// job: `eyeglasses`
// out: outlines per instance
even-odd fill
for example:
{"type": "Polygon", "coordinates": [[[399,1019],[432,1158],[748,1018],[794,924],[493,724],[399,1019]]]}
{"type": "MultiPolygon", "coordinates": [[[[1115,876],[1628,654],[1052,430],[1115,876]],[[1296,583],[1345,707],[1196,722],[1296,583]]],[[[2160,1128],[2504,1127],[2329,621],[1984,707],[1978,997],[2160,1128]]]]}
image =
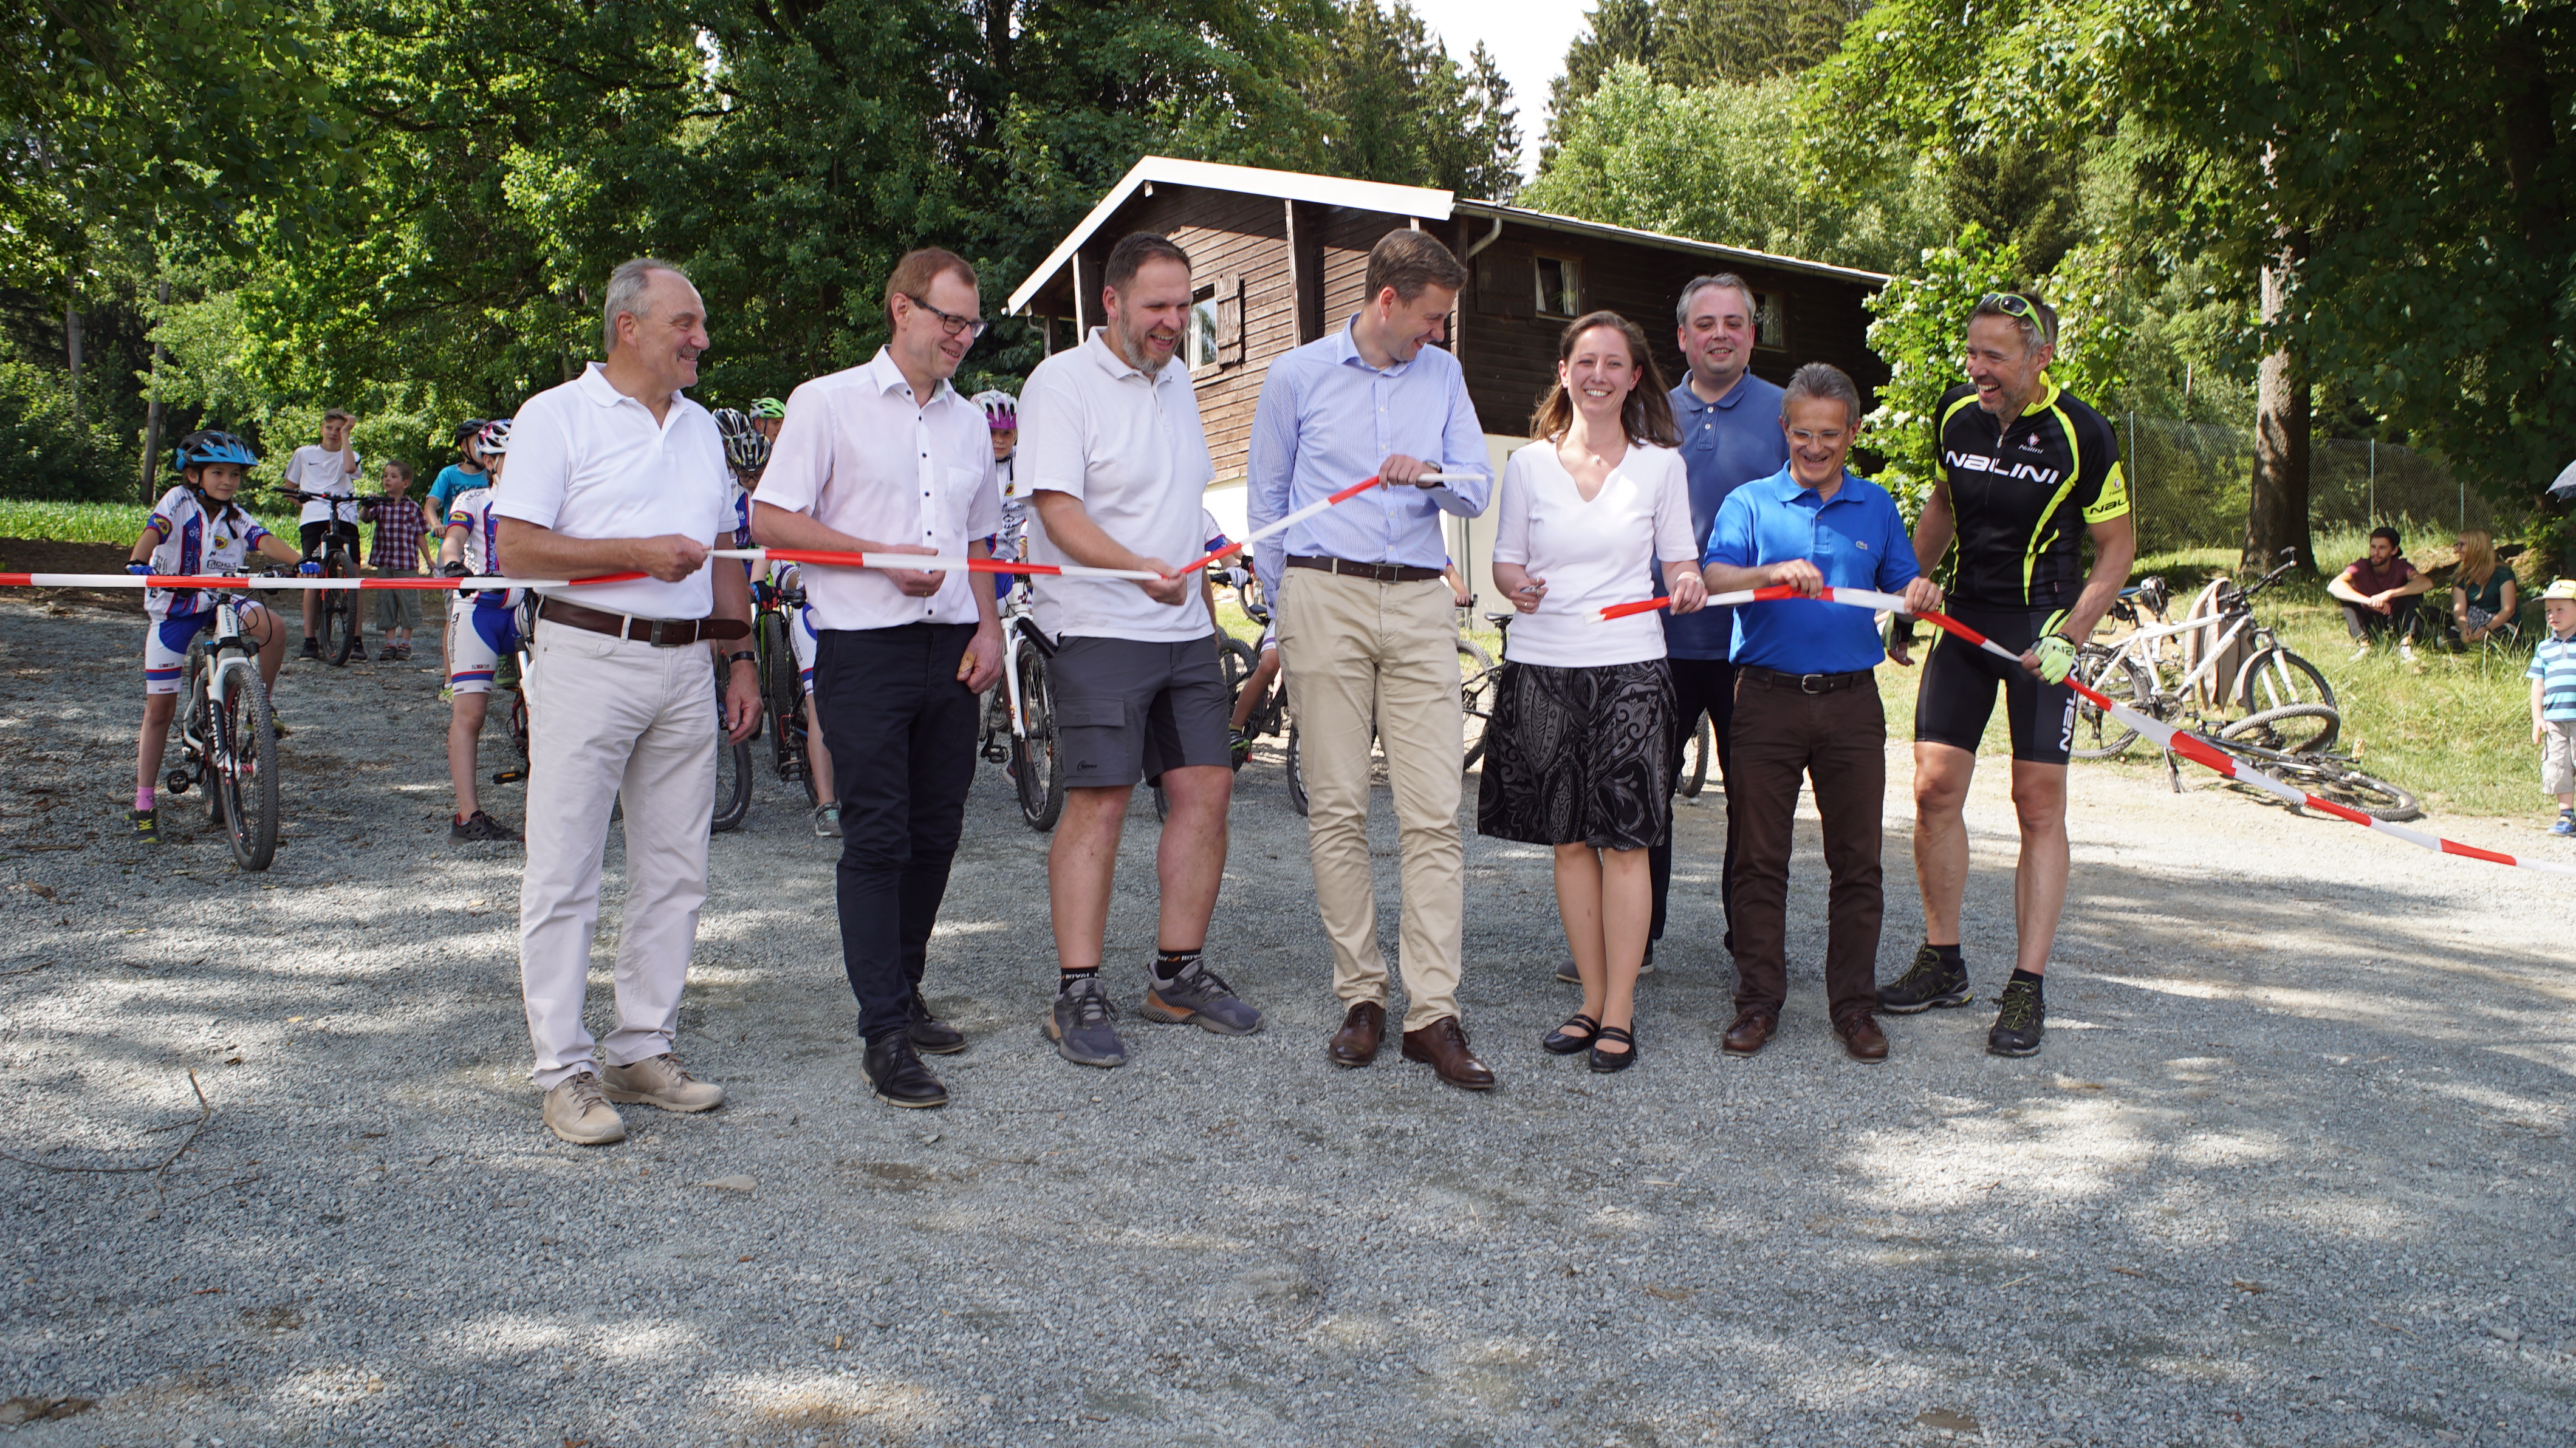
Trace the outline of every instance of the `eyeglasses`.
{"type": "Polygon", "coordinates": [[[1829,448],[1839,446],[1848,434],[1842,430],[1823,430],[1789,429],[1786,434],[1795,443],[1802,446],[1819,443],[1829,448]]]}
{"type": "Polygon", "coordinates": [[[2037,331],[2039,342],[2053,343],[2053,324],[2039,312],[2037,304],[2022,294],[2005,292],[1987,294],[1980,299],[1976,309],[1978,313],[1995,312],[2028,323],[2037,331]]]}
{"type": "Polygon", "coordinates": [[[991,324],[983,319],[954,315],[932,306],[920,297],[909,294],[900,294],[938,320],[946,336],[954,337],[964,333],[971,338],[980,337],[991,324]]]}

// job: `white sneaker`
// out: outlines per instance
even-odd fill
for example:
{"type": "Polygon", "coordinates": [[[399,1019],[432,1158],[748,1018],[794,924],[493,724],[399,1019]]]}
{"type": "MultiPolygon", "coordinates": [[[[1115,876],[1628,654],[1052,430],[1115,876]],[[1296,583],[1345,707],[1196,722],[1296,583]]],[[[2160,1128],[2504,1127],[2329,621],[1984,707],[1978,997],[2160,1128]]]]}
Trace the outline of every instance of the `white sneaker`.
{"type": "Polygon", "coordinates": [[[542,1112],[545,1125],[562,1140],[577,1145],[601,1145],[623,1140],[626,1135],[621,1116],[605,1100],[598,1075],[585,1070],[559,1083],[544,1094],[542,1112]]]}
{"type": "Polygon", "coordinates": [[[607,1099],[622,1103],[646,1103],[667,1111],[690,1113],[711,1109],[725,1102],[723,1087],[695,1080],[674,1054],[666,1053],[627,1065],[604,1065],[601,1075],[607,1099]]]}

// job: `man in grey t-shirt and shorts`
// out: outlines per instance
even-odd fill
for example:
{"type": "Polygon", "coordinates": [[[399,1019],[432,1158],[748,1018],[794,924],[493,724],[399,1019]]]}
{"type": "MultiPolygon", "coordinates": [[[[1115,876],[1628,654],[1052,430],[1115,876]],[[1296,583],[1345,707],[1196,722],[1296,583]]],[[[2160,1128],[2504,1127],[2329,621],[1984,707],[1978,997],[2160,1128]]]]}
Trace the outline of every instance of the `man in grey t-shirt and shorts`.
{"type": "Polygon", "coordinates": [[[1200,959],[1223,870],[1232,778],[1228,742],[1229,707],[1201,579],[1170,574],[1199,551],[1205,490],[1214,471],[1186,365],[1173,356],[1191,316],[1188,256],[1164,237],[1138,234],[1118,242],[1104,267],[1104,325],[1076,348],[1042,361],[1021,392],[1018,475],[1037,516],[1028,538],[1031,562],[1147,570],[1165,576],[1150,582],[1038,576],[1033,581],[1036,624],[1061,641],[1050,669],[1059,758],[1068,796],[1049,854],[1050,904],[1061,974],[1044,1030],[1068,1062],[1111,1068],[1127,1059],[1099,973],[1118,847],[1130,795],[1138,780],[1159,781],[1170,804],[1157,858],[1161,890],[1157,957],[1142,1012],[1152,1019],[1234,1035],[1258,1030],[1262,1018],[1200,959]]]}

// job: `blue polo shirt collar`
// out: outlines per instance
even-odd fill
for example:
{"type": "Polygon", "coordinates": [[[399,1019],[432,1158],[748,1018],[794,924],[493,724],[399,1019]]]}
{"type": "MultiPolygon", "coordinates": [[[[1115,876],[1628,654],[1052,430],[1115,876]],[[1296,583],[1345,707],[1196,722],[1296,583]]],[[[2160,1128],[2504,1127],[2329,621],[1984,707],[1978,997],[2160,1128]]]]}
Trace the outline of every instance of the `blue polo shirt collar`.
{"type": "Polygon", "coordinates": [[[1687,373],[1674,392],[1684,411],[1696,413],[1713,409],[1732,411],[1748,392],[1747,382],[1753,375],[1748,368],[1722,397],[1713,402],[1702,400],[1693,386],[1687,373]]]}

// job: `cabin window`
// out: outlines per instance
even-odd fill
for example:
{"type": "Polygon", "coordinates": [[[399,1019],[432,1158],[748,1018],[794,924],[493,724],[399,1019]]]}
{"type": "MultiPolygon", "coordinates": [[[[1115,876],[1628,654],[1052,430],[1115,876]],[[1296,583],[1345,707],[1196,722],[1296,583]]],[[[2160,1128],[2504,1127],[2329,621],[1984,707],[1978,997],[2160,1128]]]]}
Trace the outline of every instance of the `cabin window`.
{"type": "Polygon", "coordinates": [[[1783,299],[1779,293],[1771,291],[1754,291],[1752,295],[1754,314],[1754,342],[1757,349],[1785,350],[1787,344],[1783,299]]]}
{"type": "Polygon", "coordinates": [[[1581,314],[1583,295],[1581,261],[1577,258],[1541,255],[1536,258],[1536,310],[1543,315],[1572,317],[1581,314]]]}
{"type": "Polygon", "coordinates": [[[1188,328],[1185,361],[1193,372],[1215,369],[1219,364],[1218,330],[1219,290],[1214,284],[1199,286],[1194,292],[1188,328]]]}

